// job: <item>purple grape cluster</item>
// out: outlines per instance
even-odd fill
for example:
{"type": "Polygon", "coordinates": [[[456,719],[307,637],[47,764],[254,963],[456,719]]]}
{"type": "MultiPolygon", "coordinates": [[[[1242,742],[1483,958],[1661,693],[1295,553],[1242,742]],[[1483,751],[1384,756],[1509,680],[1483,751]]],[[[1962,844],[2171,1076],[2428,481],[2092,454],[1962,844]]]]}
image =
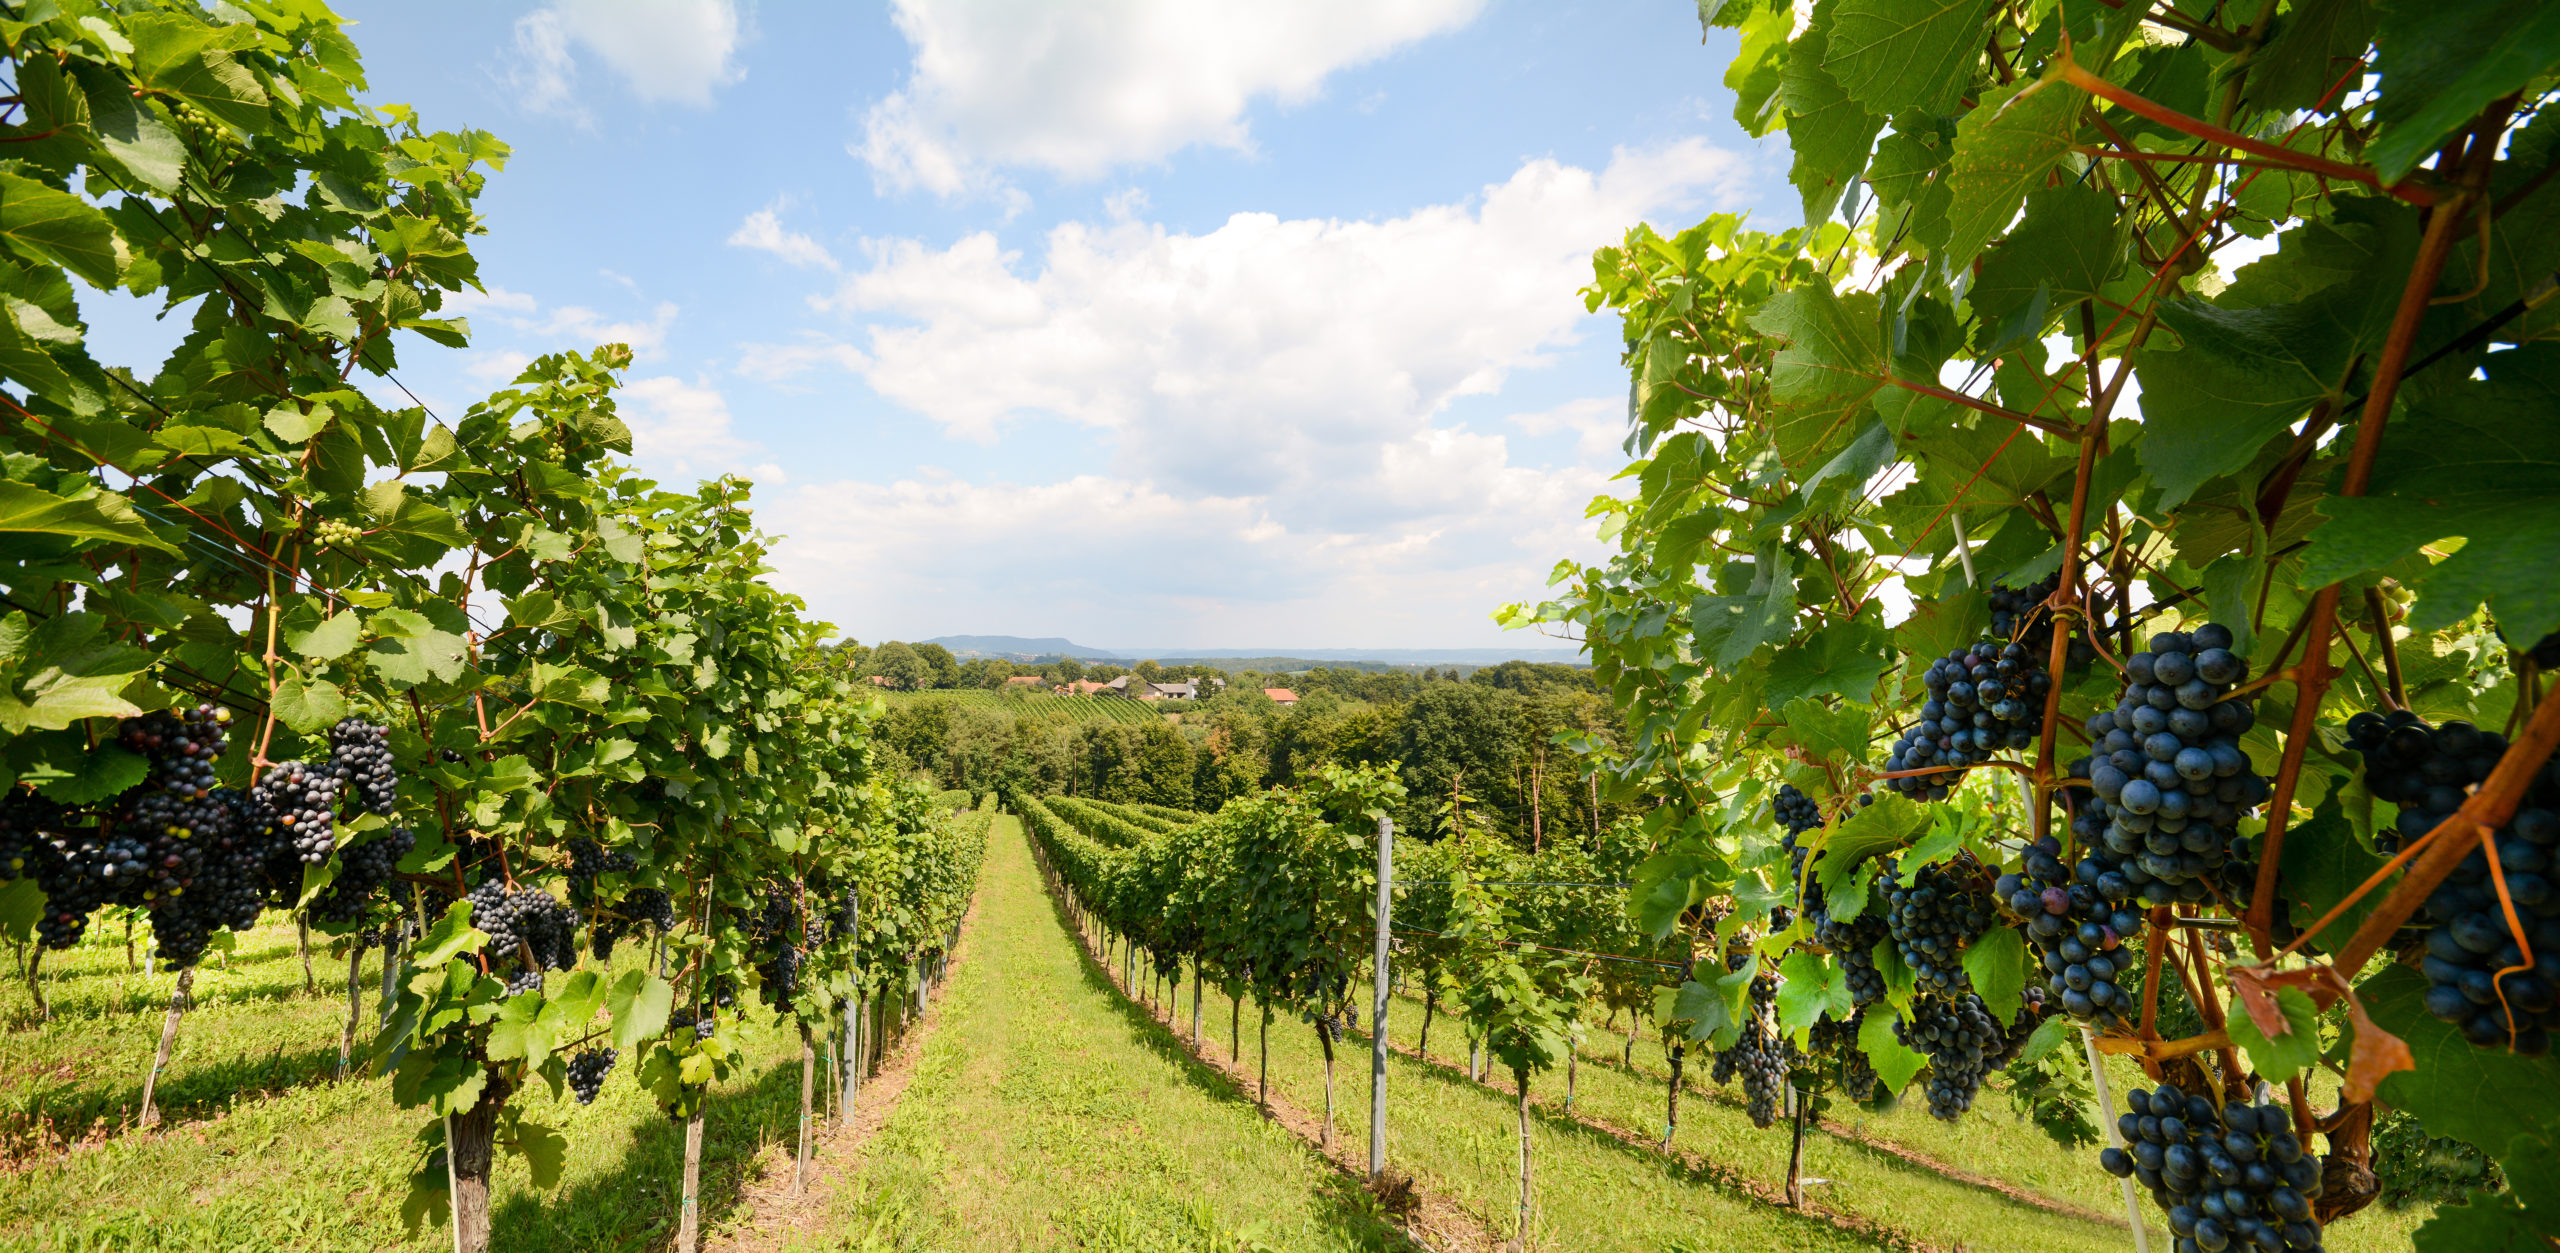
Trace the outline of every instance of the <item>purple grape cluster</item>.
{"type": "Polygon", "coordinates": [[[2126,1095],[2128,1110],[2117,1122],[2126,1146],[2102,1149],[2099,1164],[2112,1175],[2139,1180],[2164,1212],[2180,1253],[2222,1253],[2227,1249],[2253,1249],[2276,1253],[2313,1253],[2322,1248],[2322,1232],[2311,1205],[2322,1191],[2322,1164],[2304,1148],[2284,1108],[2276,1104],[2233,1103],[2218,1109],[2212,1099],[2166,1084],[2152,1091],[2136,1089],[2126,1095]]]}
{"type": "Polygon", "coordinates": [[[2396,853],[2404,840],[2422,837],[2459,809],[2474,786],[2485,781],[2509,745],[2505,736],[2456,719],[2431,728],[2414,712],[2397,710],[2382,714],[2362,712],[2349,719],[2345,728],[2349,746],[2359,752],[2365,766],[2367,787],[2375,797],[2400,807],[2394,826],[2375,830],[2375,841],[2381,852],[2396,853]]]}
{"type": "Polygon", "coordinates": [[[1991,761],[1999,753],[2027,748],[2036,742],[2051,681],[2042,664],[2021,644],[1983,641],[1933,662],[1922,678],[1929,695],[1921,706],[1919,719],[1895,743],[1886,763],[1888,772],[1944,767],[1927,773],[1886,780],[1891,787],[1920,800],[1941,801],[1961,782],[1964,769],[1991,761]]]}
{"type": "Polygon", "coordinates": [[[1993,894],[2022,920],[2026,940],[2037,951],[2054,1002],[2077,1021],[2102,1022],[2123,1017],[2132,1002],[2116,980],[2135,964],[2124,944],[2139,934],[2145,916],[2118,895],[2110,899],[2097,885],[2108,873],[2094,858],[2085,858],[2066,872],[2061,842],[2048,834],[2030,848],[2023,872],[2000,876],[1993,894]]]}
{"type": "Polygon", "coordinates": [[[2238,738],[2255,723],[2248,702],[2228,696],[2247,675],[2247,663],[2231,651],[2232,633],[2212,623],[2192,632],[2161,632],[2126,662],[2128,683],[2116,708],[2093,715],[2087,724],[2095,752],[2072,765],[2073,776],[2087,779],[2095,797],[2075,811],[2073,827],[2102,866],[2097,888],[2110,902],[2136,898],[2153,905],[2209,900],[2217,888],[2229,895],[2247,881],[2252,863],[2247,842],[2237,831],[2238,820],[2272,794],[2266,780],[2252,771],[2238,738]]]}

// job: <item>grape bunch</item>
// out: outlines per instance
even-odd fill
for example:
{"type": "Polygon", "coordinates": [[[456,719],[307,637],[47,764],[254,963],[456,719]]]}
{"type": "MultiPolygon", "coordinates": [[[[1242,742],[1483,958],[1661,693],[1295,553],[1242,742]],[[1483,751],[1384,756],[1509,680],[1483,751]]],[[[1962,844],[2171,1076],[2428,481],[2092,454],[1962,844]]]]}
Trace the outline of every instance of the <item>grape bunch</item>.
{"type": "Polygon", "coordinates": [[[1825,822],[1818,802],[1792,784],[1782,784],[1772,802],[1772,815],[1775,821],[1793,835],[1820,828],[1825,822]]]}
{"type": "Polygon", "coordinates": [[[322,519],[315,525],[313,539],[316,544],[323,547],[349,547],[364,535],[364,530],[351,524],[332,519],[322,519]]]}
{"type": "Polygon", "coordinates": [[[1971,990],[1970,979],[1960,964],[1963,950],[1995,924],[1996,914],[1991,895],[1984,889],[1982,867],[1970,852],[1961,852],[1949,862],[1919,868],[1907,886],[1896,883],[1890,886],[1886,919],[1889,934],[1905,963],[1914,971],[1919,989],[1950,996],[1971,990]]]}
{"type": "Polygon", "coordinates": [[[2498,874],[2504,878],[2506,901],[2502,903],[2486,852],[2473,847],[2424,903],[2425,936],[2420,968],[2430,984],[2424,1003],[2431,1014],[2454,1025],[2473,1045],[2536,1056],[2549,1052],[2552,1033],[2560,1027],[2560,874],[2560,758],[2542,765],[2509,820],[2493,834],[2498,874]],[[2531,951],[2531,961],[2506,920],[2506,902],[2511,902],[2531,951]]]}
{"type": "Polygon", "coordinates": [[[578,914],[538,887],[520,887],[511,891],[502,881],[491,878],[472,890],[467,897],[472,906],[472,925],[489,936],[483,951],[495,963],[514,960],[519,971],[506,981],[509,995],[540,986],[544,969],[566,969],[576,964],[575,931],[579,923],[578,914]]]}
{"type": "Polygon", "coordinates": [[[374,898],[375,890],[394,876],[398,862],[416,846],[415,834],[409,828],[391,828],[378,836],[341,854],[339,875],[312,901],[313,915],[323,924],[342,925],[356,921],[374,898]]]}
{"type": "Polygon", "coordinates": [[[312,865],[324,863],[335,848],[334,823],[343,782],[335,769],[299,761],[275,763],[250,791],[252,812],[290,837],[289,844],[302,863],[312,865]]]}
{"type": "Polygon", "coordinates": [[[1927,1094],[1931,1115],[1944,1121],[1955,1122],[1969,1109],[1988,1074],[2008,1066],[2050,1008],[2040,989],[2029,987],[2019,1017],[2006,1028],[1995,1020],[1979,996],[1969,992],[1951,997],[1924,995],[1915,999],[1908,1013],[1894,1024],[1896,1035],[1905,1045],[1930,1057],[1927,1094]]]}
{"type": "Polygon", "coordinates": [[[2345,724],[2348,742],[2363,758],[2368,788],[2375,797],[2401,807],[2393,828],[2375,830],[2376,846],[2384,853],[2396,853],[2404,841],[2424,836],[2461,807],[2473,786],[2485,781],[2509,745],[2505,736],[2456,720],[2431,729],[2417,714],[2397,709],[2386,714],[2358,713],[2345,724]]]}
{"type": "Polygon", "coordinates": [[[637,859],[628,851],[621,849],[606,850],[593,838],[577,837],[568,841],[569,862],[566,871],[572,903],[582,908],[592,906],[595,880],[600,874],[626,874],[638,869],[637,859]]]}
{"type": "Polygon", "coordinates": [[[1884,999],[1888,985],[1873,956],[1877,944],[1890,938],[1890,926],[1888,920],[1871,907],[1857,919],[1844,923],[1835,919],[1826,911],[1815,911],[1811,916],[1815,929],[1814,940],[1830,952],[1843,971],[1854,1005],[1862,1007],[1884,999]]]}
{"type": "Polygon", "coordinates": [[[663,934],[673,926],[674,918],[671,899],[664,890],[656,888],[637,888],[627,891],[607,915],[598,918],[591,931],[591,949],[599,961],[609,961],[614,947],[621,936],[645,924],[663,934]]]}
{"type": "Polygon", "coordinates": [[[2092,858],[2084,858],[2066,874],[2060,841],[2048,834],[2031,847],[2022,873],[2000,876],[1993,894],[2024,922],[2025,938],[2038,954],[2054,1001],[2075,1020],[2086,1022],[2120,1018],[2131,1002],[2115,980],[2135,962],[2123,944],[2138,935],[2145,916],[2128,902],[2129,884],[2092,858]]]}
{"type": "Polygon", "coordinates": [[[804,930],[792,888],[779,883],[767,886],[761,906],[747,928],[749,951],[757,955],[760,996],[769,1007],[782,1008],[796,994],[802,957],[798,946],[804,930]]]}
{"type": "Polygon", "coordinates": [[[2322,1190],[2321,1163],[2305,1150],[2285,1110],[2277,1104],[2232,1103],[2217,1110],[2213,1101],[2170,1084],[2151,1091],[2132,1090],[2117,1124],[2128,1147],[2101,1150],[2100,1166],[2119,1178],[2133,1178],[2150,1189],[2181,1249],[2210,1253],[2251,1248],[2278,1253],[2311,1253],[2322,1248],[2322,1231],[2311,1206],[2322,1190]]]}
{"type": "MultiPolygon", "coordinates": [[[[2045,606],[2059,586],[2059,572],[2021,590],[1994,583],[1988,593],[1993,635],[2020,644],[2034,659],[2050,659],[2053,621],[2045,606]]],[[[2097,653],[2087,640],[2075,635],[2068,647],[2066,667],[2076,674],[2094,661],[2097,653]]]]}
{"type": "Polygon", "coordinates": [[[32,792],[13,787],[0,796],[0,881],[13,880],[31,874],[41,851],[50,851],[48,831],[59,826],[62,815],[61,805],[32,792]]]}
{"type": "MultiPolygon", "coordinates": [[[[1746,1099],[1746,1110],[1756,1127],[1767,1129],[1776,1123],[1782,1094],[1800,1057],[1791,1039],[1775,1028],[1776,973],[1764,965],[1752,981],[1742,1029],[1735,1045],[1715,1054],[1711,1074],[1713,1082],[1724,1085],[1739,1076],[1746,1099]]],[[[1727,958],[1728,970],[1739,970],[1751,960],[1748,953],[1727,958]]]]}
{"type": "Polygon", "coordinates": [[[359,802],[376,815],[389,816],[395,812],[398,773],[384,727],[350,716],[336,723],[328,733],[332,747],[331,764],[346,785],[352,786],[359,802]]]}
{"type": "Polygon", "coordinates": [[[568,1082],[578,1102],[583,1105],[592,1104],[599,1094],[605,1077],[615,1064],[618,1055],[617,1050],[608,1047],[581,1051],[568,1059],[566,1068],[568,1082]]]}
{"type": "Polygon", "coordinates": [[[1922,678],[1930,697],[1921,706],[1920,719],[1895,742],[1885,768],[1890,772],[1940,767],[1927,773],[1887,780],[1893,788],[1917,799],[1943,801],[1961,780],[1964,768],[1988,762],[1998,753],[2025,748],[2036,742],[2051,681],[2045,669],[2022,644],[1984,641],[1933,662],[1922,678]]]}
{"type": "Polygon", "coordinates": [[[2255,723],[2248,703],[2225,697],[2247,674],[2246,662],[2228,649],[2233,637],[2227,628],[2211,623],[2191,633],[2168,631],[2154,635],[2147,651],[2126,659],[2128,683],[2116,708],[2092,716],[2087,724],[2095,753],[2071,766],[2074,777],[2086,777],[2096,797],[2076,811],[2072,830],[2089,844],[2103,871],[2119,875],[2131,896],[2153,905],[2207,900],[2218,887],[2228,897],[2249,879],[2250,851],[2236,824],[2243,815],[2272,795],[2267,781],[2252,771],[2238,738],[2255,723]]]}

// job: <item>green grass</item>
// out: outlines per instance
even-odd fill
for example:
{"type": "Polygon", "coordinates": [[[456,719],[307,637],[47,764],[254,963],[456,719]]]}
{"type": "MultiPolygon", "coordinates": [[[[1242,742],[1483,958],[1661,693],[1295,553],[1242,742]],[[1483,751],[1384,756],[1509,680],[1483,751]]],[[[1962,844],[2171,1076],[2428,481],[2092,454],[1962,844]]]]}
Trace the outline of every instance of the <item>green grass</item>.
{"type": "Polygon", "coordinates": [[[877,1138],[865,1147],[862,1171],[839,1191],[829,1232],[794,1249],[852,1249],[1347,1250],[1397,1247],[1399,1237],[1377,1217],[1365,1194],[1286,1131],[1270,1123],[1085,964],[1039,883],[1017,821],[1007,816],[994,834],[966,960],[955,973],[913,1082],[877,1138]]]}
{"type": "MultiPolygon", "coordinates": [[[[1945,1248],[2108,1252],[2132,1247],[2123,1226],[2050,1211],[1939,1173],[1878,1147],[1816,1130],[1807,1135],[1803,1169],[1813,1201],[1945,1248]]],[[[1665,1162],[1650,1175],[1604,1158],[1659,1158],[1547,1114],[1533,1116],[1537,1243],[1548,1248],[1676,1248],[1683,1220],[1737,1232],[1710,1202],[1741,1195],[1665,1162]],[[1658,1236],[1635,1224],[1659,1211],[1665,1224],[1658,1236]]],[[[1506,1074],[1500,1090],[1465,1081],[1465,1040],[1458,1024],[1444,1013],[1432,1025],[1433,1068],[1398,1054],[1388,1071],[1390,1159],[1508,1233],[1516,1194],[1516,1116],[1506,1074]]],[[[2121,1184],[2097,1168],[2094,1149],[2066,1152],[2012,1113],[2006,1096],[1987,1090],[1961,1123],[1941,1123],[1915,1098],[1884,1114],[1837,1106],[1830,1117],[1851,1131],[2095,1214],[2122,1214],[2121,1184]]],[[[1688,1067],[1675,1146],[1775,1190],[1783,1185],[1790,1142],[1784,1125],[1763,1132],[1749,1122],[1739,1093],[1711,1087],[1702,1064],[1688,1067]]],[[[1586,1044],[1575,1093],[1577,1114],[1646,1136],[1660,1135],[1669,1070],[1658,1045],[1640,1039],[1632,1072],[1618,1062],[1621,1038],[1595,1034],[1586,1044]]],[[[1322,1109],[1322,1058],[1311,1028],[1284,1014],[1271,1027],[1271,1073],[1275,1090],[1312,1111],[1322,1109]]],[[[2430,1211],[2370,1208],[2329,1230],[2326,1246],[2341,1253],[2405,1250],[2430,1211]]],[[[1337,1045],[1337,1124],[1343,1135],[1364,1136],[1369,1091],[1366,1035],[1337,1045]]],[[[1420,1001],[1398,996],[1390,1023],[1391,1038],[1409,1048],[1421,1023],[1420,1001]]],[[[1224,1050],[1226,1015],[1214,989],[1205,1021],[1212,1050],[1224,1050]]],[[[1559,1070],[1534,1081],[1533,1096],[1561,1105],[1566,1076],[1559,1070]]],[[[2139,1070],[2120,1057],[2109,1068],[2118,1093],[2142,1079],[2139,1070]]],[[[2144,1197],[2142,1204],[2155,1249],[2168,1247],[2163,1219],[2144,1197]]],[[[1249,998],[1243,1009],[1243,1058],[1253,1064],[1255,1007],[1249,998]]],[[[1690,1247],[1799,1247],[1755,1232],[1748,1241],[1690,1247]]]]}
{"type": "MultiPolygon", "coordinates": [[[[396,1107],[383,1079],[330,1085],[345,1011],[345,960],[314,952],[319,992],[306,994],[292,926],[276,915],[241,939],[227,970],[208,957],[160,1092],[167,1123],[155,1134],[131,1130],[174,976],[127,973],[120,928],[96,927],[80,948],[46,955],[44,983],[55,1021],[37,1024],[23,982],[12,979],[0,1016],[0,1137],[13,1160],[0,1174],[0,1250],[443,1250],[451,1238],[442,1226],[406,1234],[398,1216],[424,1115],[396,1107]],[[88,1141],[64,1152],[57,1137],[88,1141]]],[[[560,1189],[534,1192],[520,1159],[502,1155],[495,1182],[494,1243],[509,1250],[646,1249],[673,1227],[683,1129],[663,1117],[630,1078],[627,1058],[592,1107],[538,1089],[522,1100],[527,1117],[565,1130],[571,1150],[560,1189]]],[[[750,1062],[712,1101],[706,1127],[704,1213],[712,1226],[731,1215],[755,1155],[796,1132],[798,1039],[761,1013],[735,1029],[750,1062]]],[[[626,943],[617,956],[626,967],[645,960],[645,947],[626,943]]],[[[364,964],[368,1018],[379,963],[364,964]]]]}

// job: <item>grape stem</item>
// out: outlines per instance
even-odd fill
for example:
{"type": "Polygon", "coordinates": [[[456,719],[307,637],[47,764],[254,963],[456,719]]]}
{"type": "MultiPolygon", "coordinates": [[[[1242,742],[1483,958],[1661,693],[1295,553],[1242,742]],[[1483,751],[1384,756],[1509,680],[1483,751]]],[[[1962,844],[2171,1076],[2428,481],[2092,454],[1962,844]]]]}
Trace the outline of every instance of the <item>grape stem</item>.
{"type": "Polygon", "coordinates": [[[2405,180],[2385,187],[2375,171],[2266,143],[2186,115],[2114,85],[2077,63],[2067,43],[2062,52],[2059,80],[2139,116],[2223,148],[2246,152],[2298,171],[2363,184],[2421,208],[2436,204],[2438,197],[2434,191],[2405,180]]]}

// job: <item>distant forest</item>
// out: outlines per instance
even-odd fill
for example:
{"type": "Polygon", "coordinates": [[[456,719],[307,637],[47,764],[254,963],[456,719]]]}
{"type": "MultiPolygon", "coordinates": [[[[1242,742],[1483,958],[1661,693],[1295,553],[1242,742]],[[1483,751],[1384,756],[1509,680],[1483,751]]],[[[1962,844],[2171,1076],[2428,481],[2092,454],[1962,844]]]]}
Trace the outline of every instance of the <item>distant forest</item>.
{"type": "Polygon", "coordinates": [[[1200,700],[1162,702],[1163,719],[1070,724],[996,704],[901,700],[876,727],[875,744],[894,768],[944,787],[984,791],[1009,783],[1029,790],[1212,811],[1236,796],[1298,783],[1325,763],[1394,765],[1407,790],[1398,827],[1427,839],[1448,828],[1453,806],[1529,848],[1550,839],[1584,837],[1632,807],[1609,797],[1560,739],[1608,751],[1623,743],[1622,727],[1587,668],[1515,661],[1487,667],[1373,671],[1332,665],[1288,674],[1142,661],[1130,669],[1065,660],[1034,665],[997,659],[960,661],[938,644],[843,645],[857,672],[904,690],[999,689],[1015,674],[1035,674],[1052,684],[1130,676],[1154,683],[1204,679],[1200,700]],[[1265,696],[1265,688],[1288,690],[1294,706],[1265,696]]]}

